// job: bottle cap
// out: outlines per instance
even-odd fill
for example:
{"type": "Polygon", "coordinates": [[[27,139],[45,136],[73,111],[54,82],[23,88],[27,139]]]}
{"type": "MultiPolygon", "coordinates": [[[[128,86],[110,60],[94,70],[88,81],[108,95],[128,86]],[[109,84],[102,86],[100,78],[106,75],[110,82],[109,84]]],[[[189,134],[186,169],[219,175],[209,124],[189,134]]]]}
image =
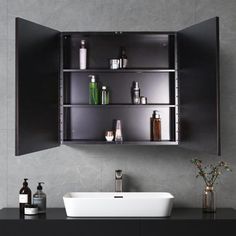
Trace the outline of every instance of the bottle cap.
{"type": "Polygon", "coordinates": [[[102,86],[102,90],[106,90],[106,86],[102,86]]]}
{"type": "Polygon", "coordinates": [[[42,190],[43,189],[41,184],[44,184],[44,182],[38,182],[37,190],[42,190]]]}
{"type": "Polygon", "coordinates": [[[133,81],[133,88],[135,89],[139,89],[139,83],[135,81],[133,81]]]}
{"type": "Polygon", "coordinates": [[[85,40],[81,40],[81,45],[85,46],[83,45],[85,45],[85,40]]]}
{"type": "Polygon", "coordinates": [[[160,112],[158,110],[154,110],[153,113],[154,118],[160,118],[160,112]]]}

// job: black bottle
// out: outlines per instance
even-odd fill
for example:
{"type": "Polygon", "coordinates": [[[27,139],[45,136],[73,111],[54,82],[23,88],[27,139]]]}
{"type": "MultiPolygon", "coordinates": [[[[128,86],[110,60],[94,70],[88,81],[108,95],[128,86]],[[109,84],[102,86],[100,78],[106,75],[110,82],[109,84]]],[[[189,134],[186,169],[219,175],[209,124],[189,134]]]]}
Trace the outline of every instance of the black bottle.
{"type": "Polygon", "coordinates": [[[121,49],[120,61],[119,64],[120,68],[126,68],[128,63],[128,60],[125,49],[123,46],[121,49]]]}
{"type": "Polygon", "coordinates": [[[20,189],[19,196],[19,204],[20,214],[24,214],[24,208],[26,204],[31,204],[31,191],[29,187],[28,186],[27,178],[25,178],[23,183],[23,187],[20,189]]]}

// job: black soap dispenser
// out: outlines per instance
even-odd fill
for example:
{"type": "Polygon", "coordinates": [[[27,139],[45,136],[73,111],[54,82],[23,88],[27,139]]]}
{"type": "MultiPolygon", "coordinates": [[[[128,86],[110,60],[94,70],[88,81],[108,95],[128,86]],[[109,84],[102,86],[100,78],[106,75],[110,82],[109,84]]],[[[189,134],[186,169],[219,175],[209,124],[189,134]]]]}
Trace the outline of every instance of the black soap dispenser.
{"type": "Polygon", "coordinates": [[[42,184],[44,184],[44,182],[38,182],[37,190],[35,194],[33,196],[33,203],[34,205],[38,205],[38,213],[46,213],[46,194],[42,191],[43,187],[42,189],[42,184]]]}
{"type": "Polygon", "coordinates": [[[23,183],[23,187],[20,189],[19,194],[19,204],[20,214],[24,214],[24,209],[26,204],[31,204],[31,191],[29,187],[28,186],[27,178],[25,178],[23,183]]]}

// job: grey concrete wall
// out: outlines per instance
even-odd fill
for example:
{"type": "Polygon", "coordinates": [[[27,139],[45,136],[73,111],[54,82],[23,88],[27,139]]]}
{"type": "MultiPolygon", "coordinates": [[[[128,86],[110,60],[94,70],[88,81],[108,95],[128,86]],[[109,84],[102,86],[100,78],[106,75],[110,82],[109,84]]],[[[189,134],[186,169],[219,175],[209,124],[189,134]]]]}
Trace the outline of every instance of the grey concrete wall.
{"type": "Polygon", "coordinates": [[[0,141],[0,207],[16,206],[18,202],[18,192],[24,177],[28,177],[30,181],[30,187],[35,191],[37,181],[46,181],[45,190],[48,196],[49,206],[63,206],[62,197],[66,191],[114,191],[113,177],[115,168],[121,168],[126,174],[126,188],[130,191],[169,191],[176,196],[176,206],[197,207],[201,205],[201,196],[203,185],[201,180],[196,180],[194,176],[195,172],[189,160],[196,156],[207,161],[219,161],[218,157],[180,149],[176,147],[144,147],[138,146],[134,147],[110,146],[64,146],[19,157],[14,157],[14,123],[15,115],[14,111],[15,87],[14,46],[15,42],[14,35],[15,28],[14,21],[17,16],[57,29],[62,31],[73,30],[84,31],[124,30],[128,31],[140,30],[145,31],[178,30],[214,16],[220,16],[221,50],[221,88],[222,120],[222,158],[230,163],[235,172],[224,176],[217,187],[218,197],[218,206],[231,207],[236,207],[236,140],[236,78],[236,0],[230,0],[93,0],[0,0],[0,141]]]}

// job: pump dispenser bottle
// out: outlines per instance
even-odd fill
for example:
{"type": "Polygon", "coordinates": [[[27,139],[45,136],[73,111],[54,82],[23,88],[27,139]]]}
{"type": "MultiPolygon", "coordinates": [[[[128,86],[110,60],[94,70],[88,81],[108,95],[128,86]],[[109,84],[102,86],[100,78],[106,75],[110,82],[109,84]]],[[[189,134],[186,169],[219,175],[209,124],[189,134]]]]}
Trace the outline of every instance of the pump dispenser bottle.
{"type": "Polygon", "coordinates": [[[46,194],[42,191],[43,187],[42,189],[42,184],[44,184],[44,182],[38,182],[37,190],[35,194],[33,196],[33,203],[34,205],[38,205],[38,213],[46,213],[46,194]]]}
{"type": "Polygon", "coordinates": [[[153,115],[151,119],[151,141],[161,141],[161,121],[160,114],[158,110],[154,110],[153,115]]]}
{"type": "Polygon", "coordinates": [[[90,75],[88,76],[92,79],[91,80],[89,84],[89,104],[93,105],[97,105],[98,103],[98,85],[95,78],[95,75],[90,75]]]}
{"type": "Polygon", "coordinates": [[[20,189],[19,194],[19,204],[20,214],[24,214],[24,209],[26,204],[31,204],[31,191],[29,187],[28,186],[27,178],[25,178],[23,183],[23,187],[20,189]]]}

